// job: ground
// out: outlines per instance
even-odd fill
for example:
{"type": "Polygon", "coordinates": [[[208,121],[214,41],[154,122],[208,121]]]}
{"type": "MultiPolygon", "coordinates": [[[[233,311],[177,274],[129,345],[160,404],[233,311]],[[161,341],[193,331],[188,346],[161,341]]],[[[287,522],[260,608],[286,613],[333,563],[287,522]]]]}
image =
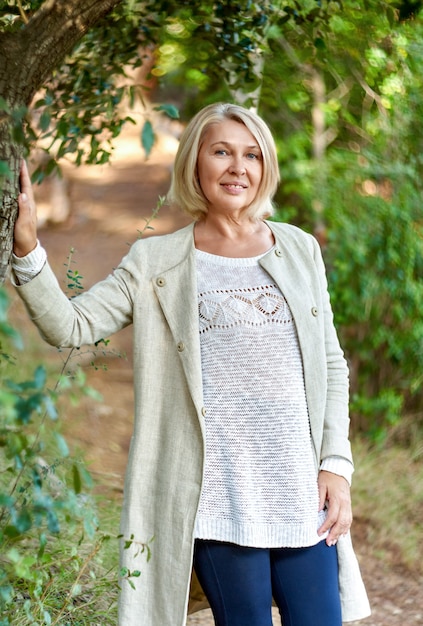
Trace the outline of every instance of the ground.
{"type": "MultiPolygon", "coordinates": [[[[49,222],[49,190],[46,186],[38,195],[44,225],[40,230],[40,238],[48,253],[51,264],[65,285],[66,261],[70,249],[74,248],[72,269],[83,275],[83,283],[86,288],[107,274],[127,251],[128,247],[145,227],[159,196],[165,194],[168,187],[175,145],[174,136],[168,132],[162,134],[158,145],[148,161],[144,161],[138,138],[137,129],[129,129],[118,143],[112,165],[99,168],[65,168],[66,187],[64,191],[69,203],[70,212],[64,222],[52,226],[49,222]]],[[[111,348],[122,356],[110,354],[97,356],[95,364],[107,363],[107,370],[89,370],[89,383],[103,395],[100,402],[86,401],[70,415],[63,416],[67,438],[87,456],[93,474],[103,486],[105,497],[121,494],[132,423],[131,331],[125,330],[112,339],[111,348]]],[[[372,616],[361,622],[364,626],[412,626],[423,623],[423,605],[422,580],[417,579],[408,571],[395,565],[395,558],[381,560],[379,555],[373,553],[365,521],[358,517],[353,526],[353,539],[372,607],[372,616]]],[[[189,218],[164,207],[143,236],[166,233],[190,222],[189,218]]],[[[211,626],[213,621],[208,610],[189,617],[188,625],[211,626]]],[[[21,326],[27,326],[26,318],[18,303],[14,301],[13,310],[21,326]]],[[[58,358],[50,348],[45,348],[46,358],[58,358]]],[[[83,354],[80,358],[86,362],[91,361],[91,355],[83,354]]],[[[278,624],[276,611],[273,624],[278,624]]]]}

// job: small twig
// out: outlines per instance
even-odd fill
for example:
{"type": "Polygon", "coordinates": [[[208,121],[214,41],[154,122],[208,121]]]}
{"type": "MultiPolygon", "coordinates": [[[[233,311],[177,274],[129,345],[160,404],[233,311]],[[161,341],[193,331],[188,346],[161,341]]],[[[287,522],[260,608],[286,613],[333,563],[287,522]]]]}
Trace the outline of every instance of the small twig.
{"type": "Polygon", "coordinates": [[[21,0],[17,0],[17,3],[19,10],[20,15],[24,23],[27,24],[29,21],[29,19],[26,14],[22,6],[21,0]]]}
{"type": "Polygon", "coordinates": [[[164,203],[165,203],[166,199],[165,197],[159,196],[158,202],[157,202],[156,206],[152,212],[151,216],[149,218],[145,220],[147,222],[142,230],[138,230],[138,238],[140,238],[144,235],[147,230],[153,230],[153,228],[150,224],[158,215],[159,212],[164,203]]]}
{"type": "Polygon", "coordinates": [[[79,582],[88,565],[99,551],[101,549],[102,541],[99,541],[94,547],[83,563],[73,584],[67,595],[59,612],[55,619],[52,623],[52,626],[58,624],[60,619],[67,609],[68,602],[70,601],[79,582]]]}

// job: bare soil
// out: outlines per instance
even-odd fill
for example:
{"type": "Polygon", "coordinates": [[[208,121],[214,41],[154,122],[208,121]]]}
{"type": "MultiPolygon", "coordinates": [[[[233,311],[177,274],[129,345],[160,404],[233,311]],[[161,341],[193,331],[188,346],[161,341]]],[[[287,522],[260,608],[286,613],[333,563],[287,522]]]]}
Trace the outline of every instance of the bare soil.
{"type": "MultiPolygon", "coordinates": [[[[65,286],[66,260],[70,249],[74,248],[72,267],[82,275],[85,289],[108,274],[116,265],[145,226],[160,195],[164,195],[168,187],[175,144],[173,136],[169,133],[161,135],[159,143],[148,161],[144,161],[136,129],[129,129],[118,142],[112,166],[71,168],[65,166],[65,192],[71,210],[65,221],[54,225],[50,223],[52,209],[51,186],[46,185],[37,193],[44,223],[39,236],[49,255],[50,262],[65,286]]],[[[86,399],[76,408],[67,411],[63,417],[65,434],[76,449],[82,450],[90,465],[90,470],[98,480],[103,498],[120,497],[132,425],[132,396],[131,331],[127,329],[114,337],[108,348],[127,356],[100,354],[94,359],[100,370],[88,369],[88,382],[103,395],[100,403],[86,399]],[[107,366],[107,372],[100,368],[104,362],[107,366]]],[[[412,626],[423,623],[423,581],[396,563],[395,550],[388,545],[383,555],[375,554],[372,549],[367,521],[358,517],[353,526],[353,539],[372,606],[373,615],[359,624],[370,626],[412,626]]],[[[143,236],[170,232],[188,223],[190,219],[163,207],[151,225],[155,230],[147,230],[143,236]]],[[[204,611],[188,618],[188,625],[212,626],[213,622],[210,611],[204,611]]],[[[20,327],[31,336],[32,331],[18,302],[14,298],[13,311],[19,321],[20,327]]],[[[60,359],[52,348],[41,348],[45,359],[60,359]]],[[[89,354],[82,354],[80,358],[88,363],[93,356],[89,354]]],[[[280,623],[275,610],[274,625],[280,623]]]]}

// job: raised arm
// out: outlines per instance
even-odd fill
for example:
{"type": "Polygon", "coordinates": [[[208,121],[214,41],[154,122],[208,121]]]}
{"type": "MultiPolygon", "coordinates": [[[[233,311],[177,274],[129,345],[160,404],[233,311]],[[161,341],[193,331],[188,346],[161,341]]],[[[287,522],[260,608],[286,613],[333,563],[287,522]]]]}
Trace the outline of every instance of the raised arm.
{"type": "Polygon", "coordinates": [[[36,206],[27,165],[23,161],[20,174],[21,192],[18,199],[19,212],[14,231],[14,251],[15,259],[11,261],[14,277],[13,281],[29,312],[44,339],[55,346],[73,347],[95,342],[116,332],[131,322],[135,282],[133,275],[136,265],[129,257],[125,257],[118,268],[107,278],[80,295],[69,299],[62,290],[46,259],[45,252],[38,244],[36,206]],[[41,264],[30,268],[29,273],[26,264],[36,261],[33,251],[42,251],[41,264]],[[23,280],[23,268],[30,276],[28,280],[23,280]]]}

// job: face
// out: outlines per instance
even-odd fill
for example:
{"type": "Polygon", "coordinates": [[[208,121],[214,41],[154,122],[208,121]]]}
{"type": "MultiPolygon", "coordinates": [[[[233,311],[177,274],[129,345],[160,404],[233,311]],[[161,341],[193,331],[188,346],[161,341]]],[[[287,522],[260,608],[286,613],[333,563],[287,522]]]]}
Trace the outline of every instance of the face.
{"type": "Polygon", "coordinates": [[[262,178],[263,164],[261,151],[255,138],[245,125],[234,120],[225,119],[221,122],[211,125],[205,135],[199,151],[197,163],[197,169],[200,186],[208,204],[208,211],[239,214],[244,210],[254,201],[262,178]]]}

